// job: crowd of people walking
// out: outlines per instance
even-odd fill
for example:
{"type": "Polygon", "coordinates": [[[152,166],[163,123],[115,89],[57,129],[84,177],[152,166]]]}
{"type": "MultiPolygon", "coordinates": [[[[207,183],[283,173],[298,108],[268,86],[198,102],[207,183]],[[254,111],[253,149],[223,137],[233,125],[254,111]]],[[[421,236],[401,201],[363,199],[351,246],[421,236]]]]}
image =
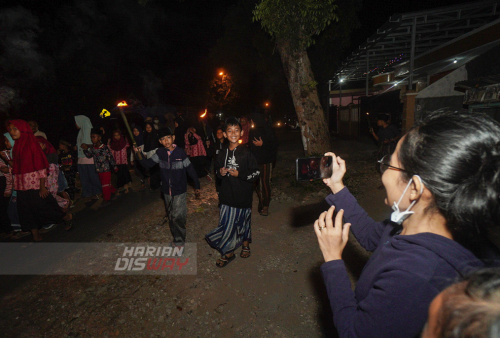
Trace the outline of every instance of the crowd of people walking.
{"type": "MultiPolygon", "coordinates": [[[[324,154],[332,157],[332,176],[323,180],[332,193],[325,200],[332,206],[315,221],[314,228],[325,262],[321,267],[339,337],[415,337],[423,333],[423,337],[477,337],[496,337],[500,329],[500,312],[497,304],[500,291],[500,272],[496,266],[500,265],[499,251],[488,239],[489,231],[500,223],[500,124],[487,116],[439,112],[429,116],[400,138],[393,152],[379,161],[383,185],[387,194],[384,202],[395,210],[388,221],[374,222],[342,183],[346,170],[345,160],[333,153],[324,154]],[[365,249],[373,252],[353,291],[342,256],[350,231],[365,249]]],[[[205,237],[208,244],[220,253],[215,266],[223,269],[236,258],[236,251],[241,247],[239,256],[245,259],[251,257],[253,193],[258,197],[258,213],[266,217],[270,212],[272,167],[276,159],[278,142],[266,116],[259,111],[240,118],[230,117],[223,121],[207,118],[188,124],[182,117],[168,118],[164,125],[157,119],[132,126],[133,141],[119,129],[94,128],[89,118],[82,115],[74,116],[78,134],[74,144],[60,139],[57,150],[33,121],[7,120],[3,149],[0,153],[0,213],[2,236],[17,239],[31,234],[34,241],[42,241],[41,234],[62,222],[67,231],[73,228],[75,216],[71,211],[77,197],[90,200],[104,199],[100,207],[108,206],[113,198],[131,191],[131,168],[140,180],[140,190],[161,190],[174,247],[183,247],[186,239],[188,181],[192,180],[196,198],[200,197],[200,179],[205,179],[215,185],[219,200],[219,220],[205,237]]]]}

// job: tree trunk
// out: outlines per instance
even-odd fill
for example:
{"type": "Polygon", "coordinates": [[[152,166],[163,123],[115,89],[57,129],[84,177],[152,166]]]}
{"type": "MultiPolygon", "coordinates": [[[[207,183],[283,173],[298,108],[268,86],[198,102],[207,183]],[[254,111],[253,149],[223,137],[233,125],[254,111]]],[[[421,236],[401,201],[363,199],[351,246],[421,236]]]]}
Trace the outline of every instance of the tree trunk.
{"type": "Polygon", "coordinates": [[[283,42],[277,41],[277,45],[288,82],[301,130],[304,151],[307,156],[316,155],[321,155],[330,150],[330,142],[328,129],[323,110],[318,97],[316,85],[306,49],[292,53],[288,51],[287,44],[283,42]]]}

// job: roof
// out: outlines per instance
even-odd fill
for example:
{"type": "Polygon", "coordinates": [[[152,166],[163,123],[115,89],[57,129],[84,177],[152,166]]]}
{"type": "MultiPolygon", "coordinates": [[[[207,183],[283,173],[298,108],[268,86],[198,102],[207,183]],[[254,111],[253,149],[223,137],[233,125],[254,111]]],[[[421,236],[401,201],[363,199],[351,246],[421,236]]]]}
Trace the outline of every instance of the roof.
{"type": "Polygon", "coordinates": [[[412,27],[415,21],[416,28],[415,45],[415,59],[431,51],[492,22],[500,18],[500,0],[494,0],[484,1],[462,4],[422,11],[394,15],[382,26],[362,45],[348,57],[336,73],[337,77],[349,81],[358,81],[366,78],[367,60],[367,51],[369,52],[368,67],[370,76],[393,71],[395,66],[409,61],[411,48],[412,34],[412,27]]]}

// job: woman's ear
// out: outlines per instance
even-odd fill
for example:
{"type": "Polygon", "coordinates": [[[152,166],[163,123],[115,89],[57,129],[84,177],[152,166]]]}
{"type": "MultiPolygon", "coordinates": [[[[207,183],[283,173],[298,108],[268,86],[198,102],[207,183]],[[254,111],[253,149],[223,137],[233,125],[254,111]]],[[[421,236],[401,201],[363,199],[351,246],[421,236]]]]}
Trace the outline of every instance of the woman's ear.
{"type": "Polygon", "coordinates": [[[414,175],[412,178],[412,183],[410,188],[411,190],[410,195],[410,199],[412,200],[416,200],[420,198],[423,195],[425,186],[424,185],[419,175],[414,175]]]}

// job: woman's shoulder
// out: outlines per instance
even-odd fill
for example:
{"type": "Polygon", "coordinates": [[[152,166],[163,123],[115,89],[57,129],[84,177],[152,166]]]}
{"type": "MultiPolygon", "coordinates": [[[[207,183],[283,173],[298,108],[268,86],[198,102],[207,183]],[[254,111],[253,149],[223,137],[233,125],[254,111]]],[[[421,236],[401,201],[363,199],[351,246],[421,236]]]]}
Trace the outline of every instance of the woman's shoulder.
{"type": "Polygon", "coordinates": [[[472,269],[482,267],[483,263],[471,252],[455,241],[445,237],[431,233],[421,233],[414,235],[398,235],[393,237],[390,241],[390,249],[397,251],[388,263],[393,268],[407,271],[420,276],[425,279],[431,279],[438,275],[444,278],[448,277],[452,278],[459,274],[463,274],[472,269]]]}

